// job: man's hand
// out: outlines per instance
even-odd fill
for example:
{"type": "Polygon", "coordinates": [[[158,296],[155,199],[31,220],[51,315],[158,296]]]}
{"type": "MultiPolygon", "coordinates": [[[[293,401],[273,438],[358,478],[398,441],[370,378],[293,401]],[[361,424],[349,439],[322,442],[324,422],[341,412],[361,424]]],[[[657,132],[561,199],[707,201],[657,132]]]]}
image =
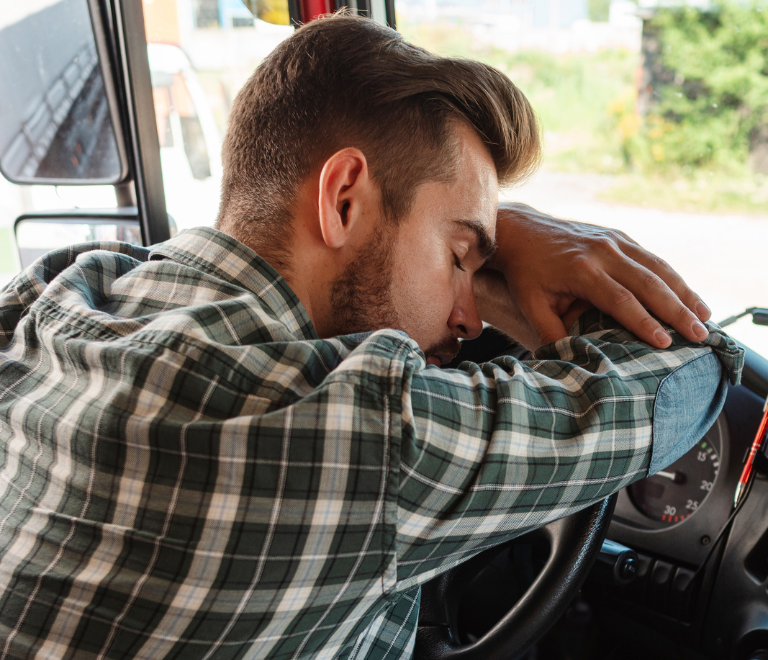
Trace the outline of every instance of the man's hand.
{"type": "Polygon", "coordinates": [[[496,237],[499,249],[486,269],[477,274],[475,288],[479,311],[483,319],[507,332],[531,349],[567,336],[567,330],[581,312],[591,305],[610,315],[645,342],[660,348],[668,347],[672,340],[652,314],[666,322],[687,339],[699,342],[709,334],[701,321],[709,319],[710,310],[668,264],[644,249],[622,232],[581,223],[559,220],[538,212],[527,205],[508,203],[499,205],[496,237]]]}

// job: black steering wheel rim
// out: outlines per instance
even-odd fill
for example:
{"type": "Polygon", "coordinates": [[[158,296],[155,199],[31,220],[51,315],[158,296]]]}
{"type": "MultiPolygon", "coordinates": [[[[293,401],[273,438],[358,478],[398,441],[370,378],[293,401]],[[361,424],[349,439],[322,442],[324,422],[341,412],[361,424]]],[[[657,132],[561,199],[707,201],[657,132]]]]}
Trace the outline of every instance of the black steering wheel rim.
{"type": "Polygon", "coordinates": [[[485,635],[472,644],[458,645],[451,630],[451,613],[448,605],[451,601],[449,595],[456,569],[447,572],[422,587],[421,607],[414,656],[415,660],[506,660],[518,656],[533,644],[565,611],[578,592],[595,560],[605,538],[616,501],[616,494],[567,517],[556,521],[530,534],[543,534],[550,543],[550,554],[544,567],[526,592],[502,619],[485,635]]]}

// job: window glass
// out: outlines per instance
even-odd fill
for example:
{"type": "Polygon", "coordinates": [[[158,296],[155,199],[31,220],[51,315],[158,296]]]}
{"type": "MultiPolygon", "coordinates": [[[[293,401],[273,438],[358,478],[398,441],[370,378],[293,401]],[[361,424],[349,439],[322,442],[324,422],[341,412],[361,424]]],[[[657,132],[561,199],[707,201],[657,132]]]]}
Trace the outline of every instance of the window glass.
{"type": "Polygon", "coordinates": [[[75,215],[63,223],[60,218],[46,218],[24,219],[19,222],[16,229],[16,237],[19,249],[19,256],[22,267],[29,266],[37,259],[52,250],[68,245],[96,241],[119,241],[137,245],[142,244],[140,227],[137,222],[125,221],[117,219],[78,219],[75,215]]]}
{"type": "Polygon", "coordinates": [[[0,245],[0,286],[6,283],[19,268],[17,249],[13,240],[13,223],[18,216],[25,212],[62,208],[116,206],[113,186],[93,186],[15,185],[7,179],[27,180],[31,177],[57,179],[91,179],[114,180],[120,175],[121,167],[96,52],[86,0],[27,0],[21,3],[4,0],[0,5],[0,127],[0,245]]]}
{"type": "Polygon", "coordinates": [[[63,180],[110,182],[119,180],[122,170],[99,63],[86,0],[32,0],[22,3],[5,3],[0,18],[0,165],[3,175],[14,181],[63,180]]]}
{"type": "Polygon", "coordinates": [[[179,229],[213,224],[217,216],[221,181],[221,141],[232,100],[259,62],[281,41],[293,32],[292,27],[274,25],[255,19],[241,0],[144,0],[149,56],[167,207],[179,229]]]}
{"type": "MultiPolygon", "coordinates": [[[[161,150],[161,162],[168,210],[179,230],[198,225],[212,225],[216,220],[221,179],[221,139],[232,100],[255,67],[278,43],[292,33],[293,28],[255,20],[241,0],[143,0],[153,92],[161,150]]],[[[18,186],[0,177],[0,287],[20,268],[17,246],[13,242],[13,223],[21,213],[56,209],[116,207],[116,198],[113,186],[18,186]]],[[[1,2],[4,13],[0,14],[0,26],[17,22],[20,18],[59,4],[72,4],[76,0],[28,0],[20,10],[10,1],[1,2]]],[[[0,106],[22,111],[26,106],[15,96],[0,97],[0,106]]],[[[87,21],[87,12],[73,9],[67,21],[87,21]]],[[[279,13],[281,3],[265,3],[266,8],[279,13]]],[[[15,55],[5,59],[9,69],[18,64],[15,55]]],[[[70,48],[77,39],[67,39],[60,34],[61,39],[70,48]]]]}
{"type": "MultiPolygon", "coordinates": [[[[710,306],[716,321],[753,306],[768,306],[768,272],[763,251],[768,242],[768,91],[768,2],[653,0],[546,0],[398,0],[397,24],[407,39],[441,54],[472,57],[501,68],[527,94],[540,119],[546,151],[542,170],[525,185],[504,193],[508,199],[528,202],[544,211],[564,217],[621,229],[674,266],[710,306]]],[[[744,343],[768,355],[768,330],[743,319],[729,328],[744,343]]]]}

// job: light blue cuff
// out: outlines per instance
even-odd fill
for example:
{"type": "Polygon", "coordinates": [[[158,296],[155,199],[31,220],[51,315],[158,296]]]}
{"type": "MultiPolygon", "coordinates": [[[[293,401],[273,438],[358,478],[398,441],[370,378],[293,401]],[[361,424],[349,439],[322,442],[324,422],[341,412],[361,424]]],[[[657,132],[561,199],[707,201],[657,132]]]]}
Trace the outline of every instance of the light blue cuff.
{"type": "Polygon", "coordinates": [[[689,451],[714,423],[724,404],[727,392],[727,383],[723,376],[720,361],[712,352],[682,365],[664,379],[659,387],[654,409],[652,454],[649,469],[649,476],[665,468],[689,451]]]}

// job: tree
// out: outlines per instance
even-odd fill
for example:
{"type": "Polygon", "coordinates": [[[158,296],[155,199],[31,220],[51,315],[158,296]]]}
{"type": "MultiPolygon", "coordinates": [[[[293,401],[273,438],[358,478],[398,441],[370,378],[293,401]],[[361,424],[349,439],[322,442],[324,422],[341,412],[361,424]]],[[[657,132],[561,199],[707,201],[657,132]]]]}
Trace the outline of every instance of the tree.
{"type": "Polygon", "coordinates": [[[743,164],[768,125],[768,0],[754,0],[749,4],[732,0],[722,0],[713,11],[706,12],[689,8],[661,11],[652,21],[651,28],[658,30],[661,45],[660,56],[663,65],[671,74],[671,82],[656,90],[658,101],[646,117],[646,142],[652,160],[658,163],[672,163],[685,167],[733,166],[743,164]]]}

